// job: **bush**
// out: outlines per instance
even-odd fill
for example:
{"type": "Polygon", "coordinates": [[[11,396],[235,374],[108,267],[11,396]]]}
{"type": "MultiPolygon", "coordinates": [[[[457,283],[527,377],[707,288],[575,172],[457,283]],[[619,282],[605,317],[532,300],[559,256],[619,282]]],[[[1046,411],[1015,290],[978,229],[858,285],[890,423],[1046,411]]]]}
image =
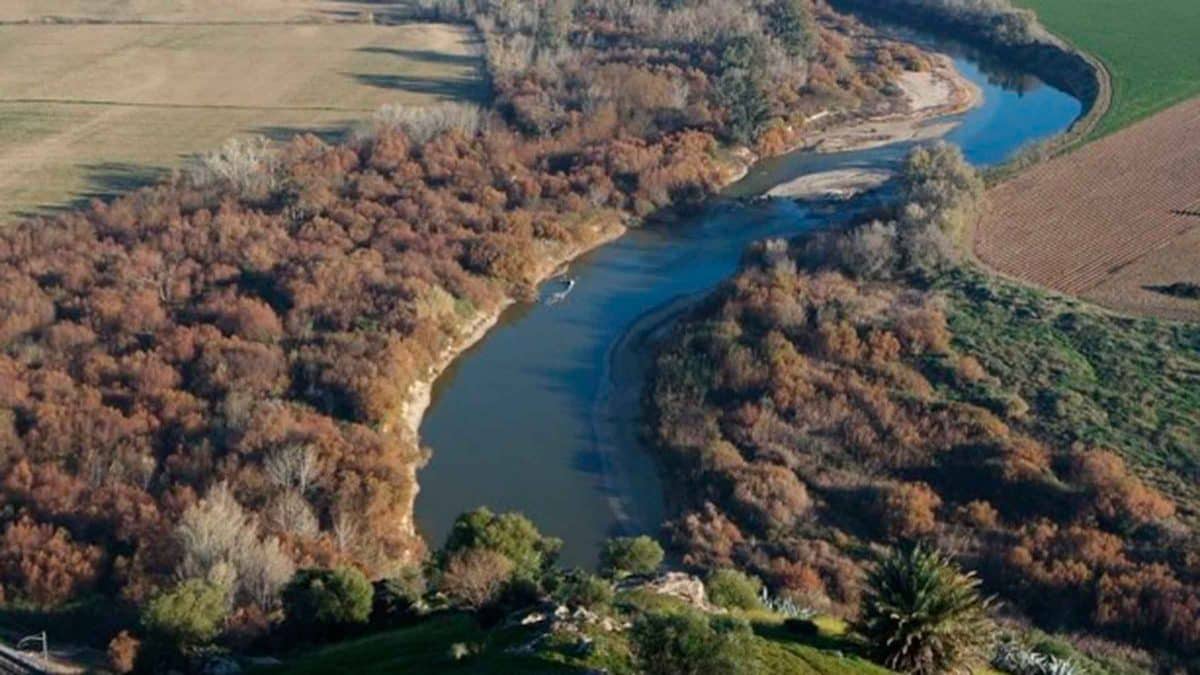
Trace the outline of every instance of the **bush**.
{"type": "Polygon", "coordinates": [[[185,647],[200,645],[211,641],[220,633],[227,615],[227,590],[216,584],[203,579],[189,579],[170,590],[158,594],[146,606],[142,615],[142,622],[146,629],[168,640],[176,646],[185,647]]]}
{"type": "Polygon", "coordinates": [[[987,615],[991,600],[982,598],[978,591],[979,583],[972,574],[965,574],[939,553],[918,546],[906,551],[894,552],[883,560],[867,579],[868,590],[862,601],[861,616],[856,628],[866,638],[875,659],[889,668],[904,672],[930,675],[965,669],[986,661],[986,650],[991,642],[993,627],[987,615]]]}
{"type": "Polygon", "coordinates": [[[756,672],[753,660],[753,634],[747,622],[723,617],[710,617],[690,609],[684,612],[645,615],[636,622],[632,630],[632,640],[640,671],[652,675],[733,675],[756,672]]]}
{"type": "Polygon", "coordinates": [[[511,565],[513,575],[537,580],[554,563],[562,542],[555,538],[543,536],[529,519],[518,513],[495,514],[485,507],[460,515],[455,523],[443,549],[443,557],[473,549],[481,549],[494,552],[506,558],[511,565]]]}
{"type": "Polygon", "coordinates": [[[493,550],[470,548],[453,553],[447,559],[440,578],[439,589],[455,602],[476,610],[481,609],[495,599],[508,581],[512,578],[514,566],[507,557],[493,550]]]}
{"type": "Polygon", "coordinates": [[[706,588],[710,601],[719,606],[728,609],[740,609],[749,610],[761,608],[760,596],[762,589],[762,583],[758,578],[747,575],[739,571],[731,569],[721,569],[712,573],[706,581],[706,588]]]}
{"type": "Polygon", "coordinates": [[[603,574],[616,578],[631,575],[650,574],[656,571],[664,559],[664,550],[653,538],[643,535],[636,537],[624,537],[611,539],[606,542],[601,552],[600,568],[603,574]]]}
{"type": "Polygon", "coordinates": [[[283,602],[287,619],[291,624],[308,632],[323,632],[356,624],[364,624],[370,619],[374,591],[371,584],[361,572],[352,567],[340,567],[333,569],[304,569],[299,571],[283,590],[283,602]]]}
{"type": "Polygon", "coordinates": [[[426,579],[418,567],[406,567],[393,576],[377,581],[373,584],[374,591],[371,618],[372,624],[389,625],[414,615],[421,607],[427,587],[426,579]]]}
{"type": "Polygon", "coordinates": [[[592,609],[609,605],[614,597],[614,590],[611,582],[596,575],[585,573],[577,573],[566,580],[556,595],[561,602],[568,605],[592,609]]]}

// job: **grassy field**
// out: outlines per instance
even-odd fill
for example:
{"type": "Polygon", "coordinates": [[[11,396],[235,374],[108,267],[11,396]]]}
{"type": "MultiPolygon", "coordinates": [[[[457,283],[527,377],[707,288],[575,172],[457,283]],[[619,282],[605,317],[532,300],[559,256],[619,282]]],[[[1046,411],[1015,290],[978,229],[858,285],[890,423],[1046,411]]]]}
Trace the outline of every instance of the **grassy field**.
{"type": "Polygon", "coordinates": [[[22,17],[36,19],[32,3],[18,2],[0,11],[0,219],[67,206],[89,197],[106,195],[150,182],[195,153],[212,148],[232,135],[258,133],[283,138],[300,130],[335,134],[387,102],[422,104],[451,99],[479,100],[487,95],[473,38],[464,28],[428,24],[380,25],[340,20],[359,16],[361,9],[355,2],[252,0],[236,21],[215,2],[201,13],[184,13],[195,5],[148,0],[102,0],[95,3],[66,2],[55,9],[76,23],[20,22],[22,17]],[[87,17],[107,23],[79,23],[87,17]]]}
{"type": "MultiPolygon", "coordinates": [[[[254,671],[262,675],[280,674],[299,675],[338,672],[371,673],[457,673],[477,675],[520,673],[527,675],[599,672],[634,675],[626,633],[597,630],[589,634],[593,641],[591,650],[580,654],[573,639],[565,635],[562,641],[548,640],[530,654],[514,654],[512,649],[530,641],[533,629],[515,626],[485,631],[470,615],[453,613],[430,617],[418,624],[312,650],[285,661],[284,666],[254,671]],[[451,656],[451,646],[457,644],[470,648],[471,654],[458,660],[451,656]]],[[[783,618],[764,611],[744,614],[754,629],[754,658],[757,672],[767,675],[886,675],[890,672],[853,654],[857,646],[845,636],[845,625],[833,619],[819,620],[820,634],[801,638],[787,632],[782,625],[783,618]]],[[[625,609],[653,606],[668,611],[679,604],[677,600],[635,592],[619,602],[625,609]]]]}
{"type": "Polygon", "coordinates": [[[1046,26],[1103,60],[1113,75],[1114,95],[1113,107],[1093,133],[1093,138],[1105,135],[1200,93],[1200,52],[1195,45],[1200,31],[1200,2],[1192,0],[1017,0],[1017,4],[1036,10],[1046,26]]]}
{"type": "Polygon", "coordinates": [[[1075,441],[1106,447],[1119,453],[1160,489],[1175,497],[1185,518],[1200,519],[1200,382],[1200,325],[1118,317],[1097,310],[1088,304],[999,280],[977,271],[963,270],[946,276],[938,285],[950,300],[948,316],[957,347],[976,356],[988,371],[1005,383],[1006,392],[978,392],[982,400],[999,400],[1016,393],[1038,414],[1031,416],[1036,431],[1067,443],[1075,441]]]}

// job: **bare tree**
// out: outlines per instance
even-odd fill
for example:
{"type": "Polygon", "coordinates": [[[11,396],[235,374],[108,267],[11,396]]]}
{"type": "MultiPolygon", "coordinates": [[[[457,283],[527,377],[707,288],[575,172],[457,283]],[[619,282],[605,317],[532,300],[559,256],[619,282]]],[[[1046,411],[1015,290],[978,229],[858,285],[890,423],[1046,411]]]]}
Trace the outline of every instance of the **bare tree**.
{"type": "Polygon", "coordinates": [[[217,150],[202,154],[187,174],[196,186],[208,186],[223,182],[231,184],[240,190],[244,195],[273,189],[276,184],[276,175],[278,167],[277,157],[268,139],[260,136],[247,138],[234,138],[227,141],[217,150]]]}
{"type": "Polygon", "coordinates": [[[263,460],[263,470],[273,484],[286,490],[295,489],[302,495],[307,493],[318,471],[317,452],[312,444],[289,444],[273,451],[263,460]]]}
{"type": "Polygon", "coordinates": [[[266,609],[274,608],[278,591],[294,572],[293,563],[280,547],[277,538],[260,539],[257,524],[245,511],[224,483],[211,490],[205,499],[185,511],[174,533],[184,552],[175,572],[181,579],[202,578],[214,581],[229,589],[232,596],[239,594],[266,609]]]}
{"type": "Polygon", "coordinates": [[[482,607],[492,600],[511,576],[513,564],[506,556],[491,550],[473,548],[457,552],[450,557],[443,572],[439,589],[454,600],[475,609],[482,607]]]}
{"type": "Polygon", "coordinates": [[[362,135],[369,137],[388,130],[402,130],[414,143],[423,144],[444,133],[455,130],[469,137],[473,136],[483,128],[485,117],[482,109],[477,106],[458,103],[443,103],[435,106],[414,106],[394,104],[383,105],[373,116],[371,129],[362,135]]]}
{"type": "Polygon", "coordinates": [[[273,500],[268,512],[269,523],[276,531],[294,534],[305,537],[312,537],[318,534],[319,530],[318,522],[308,502],[301,494],[294,490],[288,490],[273,500]]]}
{"type": "Polygon", "coordinates": [[[360,529],[358,517],[354,514],[353,510],[338,504],[332,510],[332,532],[336,546],[339,552],[348,552],[357,542],[360,529]]]}

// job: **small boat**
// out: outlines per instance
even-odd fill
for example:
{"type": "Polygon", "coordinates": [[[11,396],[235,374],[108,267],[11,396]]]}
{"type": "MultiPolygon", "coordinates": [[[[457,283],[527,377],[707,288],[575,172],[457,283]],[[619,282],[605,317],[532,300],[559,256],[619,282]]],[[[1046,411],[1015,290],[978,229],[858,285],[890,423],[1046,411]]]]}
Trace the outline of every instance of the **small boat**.
{"type": "Polygon", "coordinates": [[[576,279],[572,278],[568,278],[566,284],[566,286],[561,290],[549,296],[545,302],[549,305],[557,304],[565,299],[573,289],[576,283],[576,279]]]}

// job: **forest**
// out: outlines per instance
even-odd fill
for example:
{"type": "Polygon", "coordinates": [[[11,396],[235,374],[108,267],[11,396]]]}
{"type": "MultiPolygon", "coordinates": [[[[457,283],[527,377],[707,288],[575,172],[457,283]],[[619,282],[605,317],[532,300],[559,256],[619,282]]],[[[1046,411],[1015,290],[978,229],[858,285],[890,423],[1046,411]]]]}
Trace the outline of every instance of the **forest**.
{"type": "Polygon", "coordinates": [[[819,2],[696,0],[655,4],[600,0],[478,3],[450,0],[422,5],[429,17],[475,23],[484,36],[495,101],[487,111],[452,103],[432,110],[387,106],[350,138],[333,145],[305,135],[281,146],[255,140],[232,141],[161,184],[63,215],[19,222],[0,231],[0,578],[7,607],[53,608],[99,595],[139,605],[196,579],[217,583],[233,610],[227,630],[261,634],[278,614],[281,590],[298,568],[353,565],[375,578],[420,561],[426,550],[411,521],[417,470],[429,453],[397,419],[411,389],[471,322],[496,311],[507,299],[524,297],[551,268],[638,217],[703,198],[736,172],[733,149],[748,145],[763,154],[783,150],[804,133],[803,114],[819,108],[860,109],[888,104],[888,80],[903,67],[921,68],[921,54],[882,40],[860,40],[865,29],[819,2]]]}
{"type": "MultiPolygon", "coordinates": [[[[1090,442],[1078,416],[1074,434],[1060,426],[1065,406],[1086,404],[1079,390],[1044,402],[1019,395],[1033,375],[1014,372],[1061,367],[1054,360],[1020,363],[1046,347],[1011,328],[980,329],[974,303],[1001,299],[956,259],[957,242],[982,205],[982,184],[954,147],[937,146],[913,151],[904,167],[899,204],[845,232],[831,230],[792,242],[765,242],[752,252],[745,268],[690,316],[667,342],[659,356],[652,394],[653,428],[670,475],[680,477],[678,513],[670,525],[674,543],[688,564],[701,568],[739,566],[762,576],[771,587],[811,605],[853,614],[873,549],[922,543],[950,553],[1013,611],[1046,630],[1087,633],[1097,650],[1113,653],[1144,647],[1163,668],[1200,652],[1200,536],[1186,492],[1165,493],[1144,478],[1157,475],[1142,455],[1171,441],[1131,438],[1133,427],[1114,416],[1101,436],[1120,443],[1109,448],[1090,442]],[[1027,341],[996,350],[1004,329],[1027,341]]],[[[1089,326],[1083,339],[1105,343],[1137,334],[1127,323],[1070,309],[1061,320],[1089,326]]],[[[1007,319],[1014,326],[1052,308],[1048,300],[1007,319]]],[[[1188,357],[1186,341],[1169,360],[1188,357]]]]}

